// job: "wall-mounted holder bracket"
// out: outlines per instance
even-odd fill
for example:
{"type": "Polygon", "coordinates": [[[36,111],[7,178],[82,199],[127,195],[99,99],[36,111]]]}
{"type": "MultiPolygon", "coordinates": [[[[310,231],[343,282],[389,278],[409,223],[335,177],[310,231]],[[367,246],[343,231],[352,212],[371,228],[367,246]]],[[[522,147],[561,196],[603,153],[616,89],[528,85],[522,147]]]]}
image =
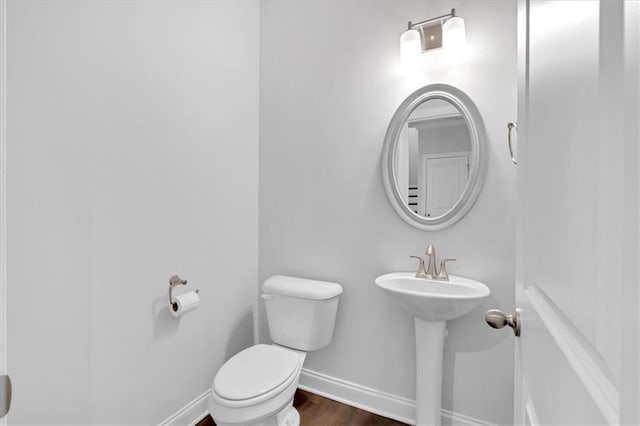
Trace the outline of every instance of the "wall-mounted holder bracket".
{"type": "Polygon", "coordinates": [[[169,304],[172,305],[174,304],[172,292],[173,288],[178,285],[185,285],[189,282],[186,280],[181,279],[178,275],[174,275],[170,277],[169,282],[169,304]]]}
{"type": "MultiPolygon", "coordinates": [[[[180,285],[187,285],[188,281],[186,280],[181,279],[178,275],[174,275],[170,277],[169,282],[169,305],[171,309],[173,309],[174,312],[177,311],[177,303],[173,301],[173,296],[172,292],[174,287],[180,285]]],[[[196,289],[195,292],[199,294],[199,289],[196,289]]]]}
{"type": "Polygon", "coordinates": [[[432,49],[441,48],[443,45],[443,24],[449,19],[456,17],[455,7],[450,13],[416,23],[409,21],[407,27],[409,30],[414,29],[418,30],[420,34],[422,53],[432,49]]]}

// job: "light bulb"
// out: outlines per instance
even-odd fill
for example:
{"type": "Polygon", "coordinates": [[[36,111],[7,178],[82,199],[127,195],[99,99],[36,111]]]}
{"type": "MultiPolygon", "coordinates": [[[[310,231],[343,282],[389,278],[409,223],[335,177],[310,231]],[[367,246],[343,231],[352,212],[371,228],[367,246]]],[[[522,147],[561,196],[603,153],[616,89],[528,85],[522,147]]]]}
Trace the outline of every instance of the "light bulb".
{"type": "Polygon", "coordinates": [[[453,52],[462,52],[466,46],[466,34],[464,20],[459,17],[452,17],[443,24],[443,48],[448,51],[453,52]]]}
{"type": "Polygon", "coordinates": [[[402,67],[406,70],[410,70],[416,66],[422,53],[422,48],[420,34],[417,30],[409,29],[403,33],[400,39],[400,50],[402,67]]]}

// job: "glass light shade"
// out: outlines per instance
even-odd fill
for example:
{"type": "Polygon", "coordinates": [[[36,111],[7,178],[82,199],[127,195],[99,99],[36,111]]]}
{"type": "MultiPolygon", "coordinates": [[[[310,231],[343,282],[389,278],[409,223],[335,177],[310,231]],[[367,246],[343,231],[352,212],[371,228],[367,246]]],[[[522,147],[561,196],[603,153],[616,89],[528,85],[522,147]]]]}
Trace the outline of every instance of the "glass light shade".
{"type": "Polygon", "coordinates": [[[460,17],[453,17],[446,21],[443,26],[443,47],[445,50],[454,51],[463,50],[466,46],[466,34],[464,20],[460,17]]]}
{"type": "Polygon", "coordinates": [[[422,52],[420,33],[416,30],[410,29],[403,33],[400,39],[400,44],[401,62],[404,69],[411,69],[417,64],[422,52]]]}

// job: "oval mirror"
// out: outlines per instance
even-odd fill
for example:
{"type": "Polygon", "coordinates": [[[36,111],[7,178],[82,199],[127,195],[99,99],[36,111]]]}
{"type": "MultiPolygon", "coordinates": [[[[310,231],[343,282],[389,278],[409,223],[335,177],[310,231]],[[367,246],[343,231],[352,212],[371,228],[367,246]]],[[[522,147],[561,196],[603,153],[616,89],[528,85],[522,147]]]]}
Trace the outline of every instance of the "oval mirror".
{"type": "Polygon", "coordinates": [[[410,95],[399,107],[392,118],[385,137],[382,160],[383,179],[388,197],[396,212],[409,224],[422,230],[437,230],[445,228],[457,222],[471,209],[481,190],[486,172],[485,129],[479,112],[470,98],[456,87],[442,84],[436,84],[423,87],[410,95]]]}

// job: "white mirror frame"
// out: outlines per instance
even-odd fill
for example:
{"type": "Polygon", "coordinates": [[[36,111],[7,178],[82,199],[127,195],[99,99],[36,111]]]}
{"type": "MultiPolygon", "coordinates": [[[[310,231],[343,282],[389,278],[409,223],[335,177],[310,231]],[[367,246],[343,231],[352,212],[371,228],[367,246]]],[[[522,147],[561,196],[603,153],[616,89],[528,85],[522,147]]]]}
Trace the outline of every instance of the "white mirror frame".
{"type": "Polygon", "coordinates": [[[405,222],[419,229],[431,231],[439,230],[449,227],[463,218],[474,205],[482,189],[487,170],[486,134],[481,115],[470,97],[460,90],[452,86],[444,84],[432,84],[419,89],[408,96],[396,111],[391,120],[385,136],[382,154],[382,170],[385,189],[390,202],[394,209],[405,222]],[[399,136],[403,127],[414,110],[423,103],[432,99],[440,99],[452,103],[461,113],[469,130],[472,150],[470,173],[466,188],[457,203],[448,212],[441,216],[433,218],[424,217],[413,212],[401,197],[396,178],[396,152],[399,136]]]}

